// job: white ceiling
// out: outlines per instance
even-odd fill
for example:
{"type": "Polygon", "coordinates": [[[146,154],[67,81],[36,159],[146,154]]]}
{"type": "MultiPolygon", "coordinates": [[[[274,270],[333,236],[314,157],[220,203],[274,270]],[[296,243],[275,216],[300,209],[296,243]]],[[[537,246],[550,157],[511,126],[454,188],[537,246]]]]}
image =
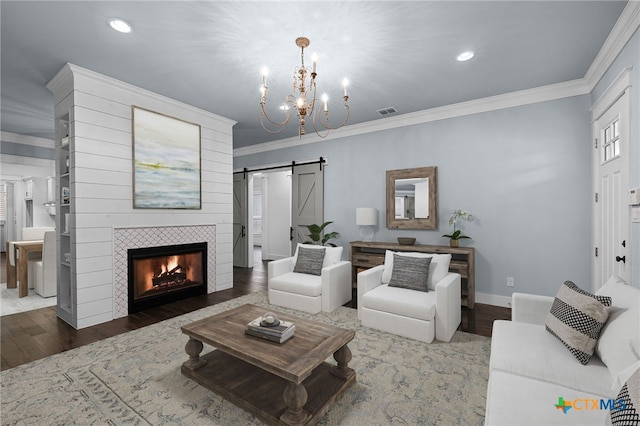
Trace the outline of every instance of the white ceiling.
{"type": "MultiPolygon", "coordinates": [[[[66,1],[0,1],[1,27],[1,131],[53,139],[53,97],[44,85],[68,62],[235,120],[234,148],[297,135],[297,126],[292,121],[285,132],[275,136],[264,131],[259,125],[260,68],[269,66],[269,97],[274,106],[291,91],[293,69],[300,63],[300,52],[293,41],[300,35],[311,39],[307,53],[318,52],[318,91],[327,91],[335,103],[341,96],[341,79],[346,76],[350,81],[350,125],[382,118],[375,110],[392,106],[403,114],[485,97],[583,78],[623,9],[627,1],[343,1],[339,2],[283,1],[66,1]],[[127,35],[114,32],[105,24],[108,17],[121,17],[134,26],[134,32],[127,35]],[[471,49],[477,53],[471,61],[460,63],[454,59],[460,52],[471,49]]],[[[331,105],[332,116],[340,120],[344,110],[339,102],[331,105]]]]}

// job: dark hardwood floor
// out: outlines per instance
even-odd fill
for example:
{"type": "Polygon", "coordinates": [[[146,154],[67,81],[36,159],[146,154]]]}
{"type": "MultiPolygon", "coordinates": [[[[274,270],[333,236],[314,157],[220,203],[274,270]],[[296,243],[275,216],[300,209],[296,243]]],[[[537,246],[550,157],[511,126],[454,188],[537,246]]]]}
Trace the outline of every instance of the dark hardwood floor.
{"type": "MultiPolygon", "coordinates": [[[[149,325],[253,292],[266,291],[267,285],[267,262],[261,262],[258,252],[252,269],[234,268],[234,288],[210,294],[195,297],[132,314],[127,317],[79,330],[74,329],[56,316],[55,307],[46,308],[0,317],[0,347],[1,371],[5,370],[97,341],[149,325]]],[[[474,310],[463,311],[463,329],[481,335],[490,336],[493,321],[497,319],[510,319],[510,309],[488,305],[476,304],[474,310]]]]}

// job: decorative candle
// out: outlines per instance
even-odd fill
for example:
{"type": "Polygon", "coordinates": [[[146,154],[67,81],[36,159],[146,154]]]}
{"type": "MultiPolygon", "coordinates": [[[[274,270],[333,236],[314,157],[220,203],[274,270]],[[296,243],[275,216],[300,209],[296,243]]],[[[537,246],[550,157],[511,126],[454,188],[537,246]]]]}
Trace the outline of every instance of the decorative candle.
{"type": "Polygon", "coordinates": [[[348,82],[347,78],[344,78],[342,84],[343,82],[344,92],[344,96],[348,96],[347,94],[347,90],[348,82]]]}

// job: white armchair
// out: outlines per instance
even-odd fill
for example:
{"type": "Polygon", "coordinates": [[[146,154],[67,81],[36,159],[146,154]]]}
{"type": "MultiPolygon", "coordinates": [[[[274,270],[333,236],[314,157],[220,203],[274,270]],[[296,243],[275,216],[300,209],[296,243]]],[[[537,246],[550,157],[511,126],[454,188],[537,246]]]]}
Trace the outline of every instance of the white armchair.
{"type": "Polygon", "coordinates": [[[406,253],[400,254],[410,257],[432,257],[428,275],[428,292],[405,288],[393,287],[388,285],[393,266],[393,252],[387,252],[385,264],[360,272],[357,277],[358,303],[358,316],[363,326],[377,329],[428,343],[435,339],[445,342],[449,342],[461,322],[461,275],[448,272],[451,255],[427,255],[419,253],[406,253]]]}
{"type": "Polygon", "coordinates": [[[41,297],[49,297],[56,296],[57,292],[56,247],[56,231],[49,231],[44,234],[44,238],[42,256],[41,260],[34,262],[34,273],[35,290],[41,297]]]}
{"type": "MultiPolygon", "coordinates": [[[[22,234],[21,241],[43,240],[45,232],[55,230],[55,228],[49,227],[24,227],[22,230],[22,234]]],[[[33,267],[35,261],[41,260],[41,255],[38,253],[30,253],[28,261],[28,288],[34,288],[34,278],[35,271],[33,267]]],[[[16,257],[16,251],[12,242],[9,242],[9,249],[8,258],[10,267],[15,268],[18,261],[16,257]]],[[[11,279],[17,279],[14,272],[11,279]]]]}
{"type": "Polygon", "coordinates": [[[352,293],[351,272],[351,261],[341,261],[342,247],[326,247],[325,256],[319,276],[306,273],[294,272],[300,247],[321,248],[317,246],[298,245],[295,256],[268,262],[268,296],[270,304],[276,305],[313,313],[330,312],[350,301],[352,293]]]}

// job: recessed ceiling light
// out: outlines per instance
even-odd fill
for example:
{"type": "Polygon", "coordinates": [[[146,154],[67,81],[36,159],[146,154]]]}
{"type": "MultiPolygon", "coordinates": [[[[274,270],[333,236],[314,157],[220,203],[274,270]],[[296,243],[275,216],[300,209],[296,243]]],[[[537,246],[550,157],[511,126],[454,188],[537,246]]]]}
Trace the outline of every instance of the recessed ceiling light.
{"type": "Polygon", "coordinates": [[[456,59],[459,61],[464,62],[462,61],[467,61],[473,58],[475,54],[473,51],[465,51],[458,55],[456,59]]]}
{"type": "Polygon", "coordinates": [[[119,32],[124,33],[129,33],[133,31],[133,27],[131,25],[124,21],[118,18],[109,18],[107,21],[108,25],[113,29],[119,32]]]}

